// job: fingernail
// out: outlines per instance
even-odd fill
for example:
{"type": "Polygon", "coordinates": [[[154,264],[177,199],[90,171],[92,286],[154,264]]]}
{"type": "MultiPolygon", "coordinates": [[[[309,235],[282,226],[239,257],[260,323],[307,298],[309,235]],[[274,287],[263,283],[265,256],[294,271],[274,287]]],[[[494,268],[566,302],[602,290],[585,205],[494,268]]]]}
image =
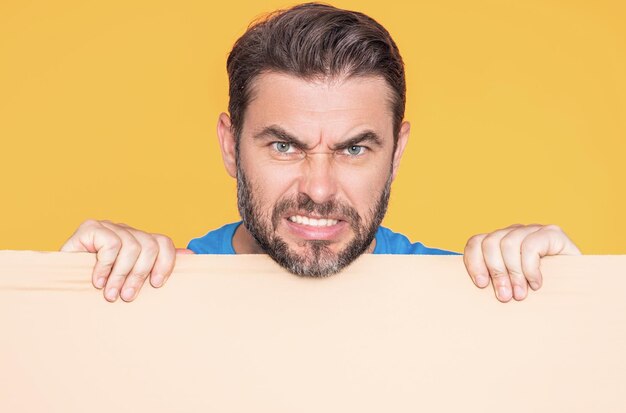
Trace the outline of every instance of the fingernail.
{"type": "Polygon", "coordinates": [[[514,289],[514,293],[516,298],[521,299],[523,296],[524,298],[524,290],[519,286],[515,286],[514,289]]]}
{"type": "Polygon", "coordinates": [[[103,288],[105,284],[106,280],[107,279],[103,277],[96,279],[96,287],[99,288],[103,288]]]}
{"type": "Polygon", "coordinates": [[[476,277],[476,281],[477,285],[482,287],[486,285],[487,281],[487,280],[486,276],[482,275],[477,275],[476,277]]]}
{"type": "Polygon", "coordinates": [[[508,299],[510,294],[510,292],[509,288],[502,286],[497,289],[497,291],[498,297],[502,299],[508,299]]]}
{"type": "Polygon", "coordinates": [[[113,288],[110,289],[106,291],[106,298],[111,301],[115,301],[117,297],[117,289],[113,288]]]}
{"type": "Polygon", "coordinates": [[[152,282],[155,287],[159,287],[162,285],[164,277],[163,276],[159,274],[160,275],[156,275],[152,276],[152,282]]]}
{"type": "Polygon", "coordinates": [[[540,287],[538,283],[533,281],[533,282],[530,283],[530,285],[533,290],[537,290],[540,287]]]}
{"type": "Polygon", "coordinates": [[[130,287],[125,289],[124,289],[122,293],[122,298],[125,300],[132,300],[132,297],[133,299],[135,293],[135,289],[130,287]]]}

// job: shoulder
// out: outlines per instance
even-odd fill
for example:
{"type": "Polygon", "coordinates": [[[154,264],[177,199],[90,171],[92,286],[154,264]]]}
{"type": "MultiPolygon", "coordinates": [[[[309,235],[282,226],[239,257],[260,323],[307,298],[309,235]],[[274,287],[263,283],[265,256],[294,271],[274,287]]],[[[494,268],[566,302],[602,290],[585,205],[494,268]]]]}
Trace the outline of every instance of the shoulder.
{"type": "Polygon", "coordinates": [[[405,235],[395,232],[387,228],[380,226],[376,234],[376,245],[373,254],[411,254],[434,255],[463,255],[456,252],[435,248],[430,248],[419,242],[412,243],[405,235]]]}
{"type": "Polygon", "coordinates": [[[204,236],[192,239],[186,247],[197,254],[236,254],[232,245],[232,238],[237,228],[241,223],[241,221],[228,224],[209,232],[204,236]]]}

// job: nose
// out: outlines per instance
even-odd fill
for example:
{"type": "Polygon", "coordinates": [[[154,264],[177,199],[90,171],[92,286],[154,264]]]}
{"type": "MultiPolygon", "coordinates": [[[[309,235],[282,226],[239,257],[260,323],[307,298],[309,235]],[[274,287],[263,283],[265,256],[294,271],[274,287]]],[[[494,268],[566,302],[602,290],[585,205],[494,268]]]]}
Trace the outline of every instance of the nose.
{"type": "Polygon", "coordinates": [[[300,183],[299,191],[306,194],[316,203],[321,204],[334,198],[337,191],[337,182],[333,168],[333,157],[332,153],[316,153],[312,154],[308,154],[305,160],[302,164],[302,176],[300,183]]]}

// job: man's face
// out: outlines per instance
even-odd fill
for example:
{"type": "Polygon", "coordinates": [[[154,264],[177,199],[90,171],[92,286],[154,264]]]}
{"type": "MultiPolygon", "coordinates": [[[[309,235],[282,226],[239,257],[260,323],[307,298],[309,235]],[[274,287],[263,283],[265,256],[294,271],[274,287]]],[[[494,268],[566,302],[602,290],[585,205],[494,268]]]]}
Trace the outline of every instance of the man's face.
{"type": "MultiPolygon", "coordinates": [[[[395,171],[394,164],[393,119],[390,103],[391,93],[382,77],[362,77],[325,81],[311,81],[284,74],[266,73],[255,79],[251,100],[246,111],[237,156],[238,206],[244,225],[264,251],[285,268],[299,275],[324,276],[337,272],[373,246],[372,241],[385,213],[389,198],[389,190],[395,171]]],[[[399,149],[395,156],[400,157],[405,141],[404,136],[399,149]]]]}

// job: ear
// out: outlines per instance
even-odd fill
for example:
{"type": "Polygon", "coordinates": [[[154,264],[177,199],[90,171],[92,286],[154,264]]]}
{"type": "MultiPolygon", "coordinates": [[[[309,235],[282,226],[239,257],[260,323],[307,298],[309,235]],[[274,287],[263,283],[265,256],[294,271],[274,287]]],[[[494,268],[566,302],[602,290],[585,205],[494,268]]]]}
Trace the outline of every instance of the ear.
{"type": "Polygon", "coordinates": [[[222,156],[225,167],[228,173],[231,177],[236,178],[237,169],[235,148],[236,142],[230,118],[226,113],[221,113],[219,116],[217,126],[217,133],[222,156]]]}
{"type": "Polygon", "coordinates": [[[393,155],[392,176],[392,180],[394,180],[396,176],[399,169],[401,159],[409,137],[410,131],[410,122],[404,121],[401,125],[397,143],[395,151],[393,155]]]}

